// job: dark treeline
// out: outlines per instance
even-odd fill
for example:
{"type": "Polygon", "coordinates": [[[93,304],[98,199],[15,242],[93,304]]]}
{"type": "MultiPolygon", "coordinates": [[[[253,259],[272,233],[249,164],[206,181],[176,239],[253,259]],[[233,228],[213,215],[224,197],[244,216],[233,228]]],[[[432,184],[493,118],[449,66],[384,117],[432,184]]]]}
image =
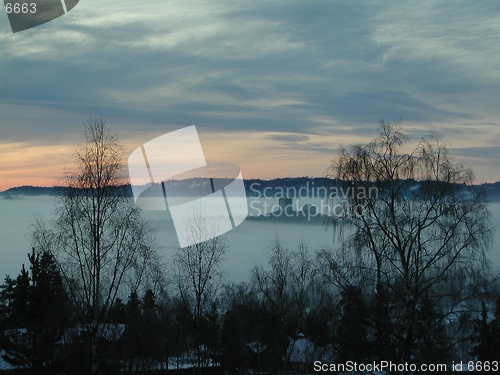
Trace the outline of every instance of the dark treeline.
{"type": "MultiPolygon", "coordinates": [[[[196,297],[185,285],[174,283],[158,292],[149,289],[116,299],[106,315],[99,324],[99,367],[101,373],[112,374],[165,373],[187,368],[200,369],[200,373],[209,373],[214,366],[227,373],[238,374],[253,372],[292,373],[311,373],[314,361],[339,364],[354,361],[361,363],[396,359],[396,348],[406,343],[406,338],[400,335],[399,321],[388,319],[387,309],[399,310],[401,301],[389,291],[381,298],[373,291],[353,286],[342,291],[332,283],[324,252],[314,254],[303,242],[291,247],[278,237],[268,248],[266,261],[251,270],[250,281],[238,284],[227,282],[208,285],[201,293],[198,309],[196,297]]],[[[89,333],[73,312],[55,261],[50,253],[33,251],[28,257],[29,267],[23,267],[16,278],[6,277],[0,291],[2,349],[4,360],[16,368],[23,368],[35,374],[89,374],[91,361],[89,333]]],[[[446,320],[440,305],[426,295],[418,302],[409,358],[403,358],[412,363],[436,364],[475,360],[485,363],[497,361],[500,344],[500,300],[495,293],[483,293],[446,320]]],[[[216,279],[217,262],[206,280],[216,279]]],[[[213,249],[203,248],[203,256],[209,255],[213,249]]]]}
{"type": "MultiPolygon", "coordinates": [[[[321,199],[328,198],[328,194],[332,194],[332,188],[344,188],[346,181],[333,178],[289,177],[291,178],[279,178],[270,180],[256,179],[245,179],[244,184],[246,191],[248,197],[267,197],[265,198],[288,196],[291,198],[304,198],[308,197],[321,199]],[[301,195],[303,190],[306,195],[301,195]]],[[[24,186],[7,189],[5,192],[0,192],[0,196],[7,198],[13,198],[17,196],[62,196],[68,188],[62,186],[46,187],[24,186]]],[[[166,182],[165,185],[175,193],[186,196],[199,196],[199,190],[193,185],[193,181],[201,183],[203,179],[190,178],[179,181],[166,182]]],[[[487,200],[493,202],[500,202],[500,182],[486,183],[472,186],[473,190],[484,190],[487,200]]],[[[119,193],[129,197],[133,197],[131,188],[129,184],[114,187],[119,193]]],[[[399,181],[405,183],[407,188],[418,186],[423,182],[412,179],[399,181]]],[[[218,185],[226,185],[232,181],[231,179],[221,179],[213,178],[219,181],[218,185]]],[[[436,181],[429,180],[428,183],[436,185],[436,181]]],[[[342,193],[334,192],[333,194],[341,195],[342,193]]]]}

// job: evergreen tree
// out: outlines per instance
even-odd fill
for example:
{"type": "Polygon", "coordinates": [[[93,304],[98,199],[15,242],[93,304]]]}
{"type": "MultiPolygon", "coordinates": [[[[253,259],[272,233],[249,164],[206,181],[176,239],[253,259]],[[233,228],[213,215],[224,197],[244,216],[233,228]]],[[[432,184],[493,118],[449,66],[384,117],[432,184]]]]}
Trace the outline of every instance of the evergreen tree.
{"type": "Polygon", "coordinates": [[[109,323],[123,324],[127,322],[127,313],[125,304],[124,304],[122,299],[118,298],[117,298],[114,303],[110,309],[108,316],[108,319],[109,323]]]}
{"type": "Polygon", "coordinates": [[[372,348],[374,353],[374,357],[378,360],[391,360],[391,358],[396,358],[395,347],[395,341],[393,325],[390,314],[391,306],[395,306],[395,303],[391,293],[381,286],[377,293],[373,294],[370,301],[372,316],[373,314],[372,323],[374,329],[373,338],[373,344],[372,348]]]}
{"type": "Polygon", "coordinates": [[[414,333],[416,344],[416,361],[422,363],[445,363],[450,359],[449,343],[446,337],[445,326],[441,315],[438,311],[435,303],[429,296],[425,296],[422,300],[417,310],[417,325],[414,333]]]}
{"type": "Polygon", "coordinates": [[[144,313],[151,313],[156,309],[157,305],[156,301],[156,297],[154,293],[151,289],[148,289],[145,293],[142,302],[144,313]]]}
{"type": "Polygon", "coordinates": [[[495,317],[491,323],[488,320],[488,312],[484,300],[482,303],[481,317],[474,322],[474,328],[475,336],[473,339],[474,345],[472,354],[475,355],[478,361],[496,361],[500,360],[499,347],[500,349],[500,298],[498,298],[496,306],[495,317]]]}
{"type": "Polygon", "coordinates": [[[127,315],[128,313],[129,317],[135,314],[139,314],[140,306],[140,300],[136,290],[135,292],[135,290],[130,293],[127,303],[126,304],[127,315]]]}
{"type": "Polygon", "coordinates": [[[363,298],[360,288],[351,287],[340,294],[342,295],[341,306],[342,312],[339,326],[337,330],[337,342],[339,343],[338,354],[338,360],[341,364],[347,361],[365,361],[369,356],[369,350],[370,344],[368,338],[368,321],[366,304],[363,298]]]}
{"type": "Polygon", "coordinates": [[[6,278],[0,295],[5,316],[3,324],[4,329],[3,342],[5,350],[4,359],[14,366],[22,368],[31,368],[35,373],[51,372],[62,367],[63,363],[62,355],[58,354],[57,350],[61,342],[69,315],[68,303],[60,274],[52,255],[46,252],[39,254],[33,249],[32,254],[28,255],[30,266],[29,272],[23,265],[21,272],[14,281],[10,277],[6,278]]]}
{"type": "Polygon", "coordinates": [[[4,331],[5,320],[11,315],[12,308],[12,304],[14,296],[15,280],[8,275],[4,279],[4,284],[0,286],[0,317],[2,332],[4,331]]]}
{"type": "Polygon", "coordinates": [[[225,370],[231,373],[239,372],[244,373],[248,367],[256,368],[259,372],[259,354],[249,348],[248,344],[262,341],[264,321],[262,317],[262,309],[255,294],[245,282],[238,285],[228,285],[225,289],[225,295],[229,300],[228,307],[224,315],[223,322],[220,335],[221,339],[221,363],[225,370]]]}
{"type": "MultiPolygon", "coordinates": [[[[496,305],[494,319],[491,324],[493,334],[496,339],[496,349],[500,348],[500,297],[498,297],[496,301],[496,305]]],[[[500,353],[499,355],[497,350],[497,353],[496,360],[500,360],[500,353]]]]}
{"type": "Polygon", "coordinates": [[[149,288],[141,299],[135,291],[130,294],[127,304],[128,309],[127,326],[125,332],[120,339],[123,346],[123,351],[125,359],[125,372],[154,370],[163,360],[165,355],[164,334],[164,327],[160,319],[159,309],[154,292],[149,288]]]}

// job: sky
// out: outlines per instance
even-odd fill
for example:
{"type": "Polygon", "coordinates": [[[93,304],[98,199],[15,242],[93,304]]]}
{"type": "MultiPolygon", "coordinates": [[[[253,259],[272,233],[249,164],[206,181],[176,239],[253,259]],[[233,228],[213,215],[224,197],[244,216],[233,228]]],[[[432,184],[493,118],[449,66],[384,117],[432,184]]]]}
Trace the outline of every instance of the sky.
{"type": "Polygon", "coordinates": [[[500,2],[434,1],[405,2],[393,1],[250,1],[82,0],[71,12],[43,25],[13,34],[5,10],[0,10],[0,189],[24,185],[50,186],[60,183],[63,172],[72,166],[71,150],[82,140],[82,127],[89,116],[104,115],[125,148],[125,157],[142,144],[165,133],[196,124],[206,159],[210,162],[226,162],[239,165],[245,178],[270,178],[290,176],[324,176],[339,147],[366,142],[377,136],[378,121],[402,120],[405,131],[414,141],[437,130],[448,143],[453,160],[472,166],[478,182],[500,180],[500,58],[500,2]]]}

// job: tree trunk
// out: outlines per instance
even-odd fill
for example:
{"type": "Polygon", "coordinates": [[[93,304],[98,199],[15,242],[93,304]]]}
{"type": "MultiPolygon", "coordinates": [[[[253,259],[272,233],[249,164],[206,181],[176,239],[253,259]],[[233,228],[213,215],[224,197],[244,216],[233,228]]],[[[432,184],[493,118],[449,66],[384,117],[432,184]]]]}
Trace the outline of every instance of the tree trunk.
{"type": "Polygon", "coordinates": [[[92,373],[93,375],[98,373],[98,364],[97,345],[98,345],[97,340],[97,321],[95,318],[92,323],[92,352],[92,373]]]}

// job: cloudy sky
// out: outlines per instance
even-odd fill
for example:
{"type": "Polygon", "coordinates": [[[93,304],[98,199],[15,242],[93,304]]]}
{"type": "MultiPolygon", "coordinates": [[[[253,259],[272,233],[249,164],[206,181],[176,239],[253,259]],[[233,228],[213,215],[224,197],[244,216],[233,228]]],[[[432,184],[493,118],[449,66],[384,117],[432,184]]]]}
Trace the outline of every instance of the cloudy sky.
{"type": "Polygon", "coordinates": [[[388,121],[402,119],[408,134],[415,140],[432,131],[439,131],[448,143],[455,160],[467,163],[474,168],[479,182],[500,180],[500,15],[500,2],[413,2],[337,1],[253,1],[82,0],[70,13],[41,26],[13,34],[4,9],[0,14],[0,190],[19,185],[53,185],[71,164],[70,149],[82,139],[80,134],[84,121],[91,115],[103,114],[110,121],[128,153],[150,139],[189,125],[197,125],[207,161],[235,163],[241,167],[245,177],[323,176],[339,146],[368,141],[377,135],[377,122],[383,118],[388,121]]]}

